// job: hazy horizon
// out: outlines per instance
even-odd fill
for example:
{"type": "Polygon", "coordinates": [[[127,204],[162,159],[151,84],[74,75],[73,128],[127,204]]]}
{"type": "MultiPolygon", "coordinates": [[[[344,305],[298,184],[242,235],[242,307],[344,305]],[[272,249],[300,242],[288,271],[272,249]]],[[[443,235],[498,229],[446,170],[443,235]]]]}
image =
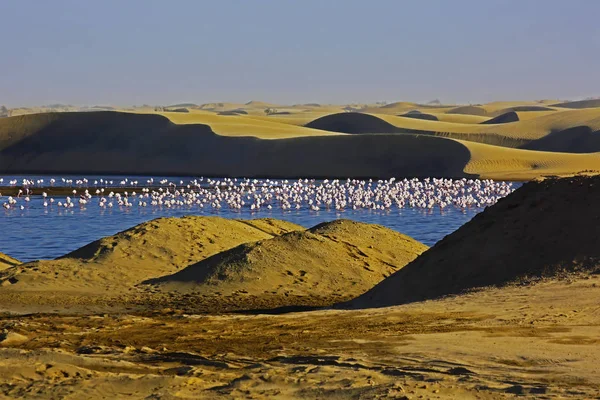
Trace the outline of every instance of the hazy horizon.
{"type": "Polygon", "coordinates": [[[595,20],[600,11],[600,3],[594,0],[529,2],[512,0],[488,2],[470,0],[417,2],[365,1],[283,3],[274,1],[250,2],[143,1],[121,2],[110,0],[96,3],[62,0],[51,2],[5,2],[0,5],[0,29],[5,49],[0,77],[0,103],[10,107],[26,107],[57,103],[78,105],[165,105],[179,103],[235,102],[244,103],[253,100],[285,104],[320,103],[338,104],[404,101],[426,102],[437,99],[445,103],[481,103],[499,100],[579,99],[600,95],[600,80],[596,79],[600,61],[600,29],[595,20]]]}

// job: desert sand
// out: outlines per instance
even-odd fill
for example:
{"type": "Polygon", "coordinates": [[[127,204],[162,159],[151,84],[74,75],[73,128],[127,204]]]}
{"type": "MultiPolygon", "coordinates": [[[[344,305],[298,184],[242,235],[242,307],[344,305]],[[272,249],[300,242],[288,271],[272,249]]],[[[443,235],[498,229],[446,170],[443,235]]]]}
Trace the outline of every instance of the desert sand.
{"type": "MultiPolygon", "coordinates": [[[[13,279],[0,289],[0,306],[3,310],[0,339],[0,393],[8,398],[316,398],[485,399],[508,398],[597,398],[600,394],[600,320],[597,227],[600,178],[573,177],[528,183],[429,249],[406,237],[380,227],[344,221],[323,224],[307,230],[276,220],[227,221],[216,218],[172,218],[155,220],[91,244],[54,261],[17,265],[1,271],[3,278],[13,279]],[[201,293],[165,286],[151,291],[144,301],[134,305],[124,286],[147,287],[136,283],[141,277],[173,271],[195,282],[203,267],[219,289],[249,290],[228,299],[225,295],[212,305],[252,299],[252,291],[273,281],[278,285],[283,264],[293,269],[305,264],[306,277],[321,270],[312,256],[329,260],[331,277],[322,277],[323,286],[310,288],[313,295],[336,284],[342,287],[353,279],[342,279],[341,272],[363,271],[366,262],[381,275],[381,282],[356,299],[323,309],[291,314],[281,310],[215,314],[219,307],[200,313],[197,304],[207,300],[201,293]],[[119,293],[94,309],[81,307],[80,298],[56,295],[70,290],[68,283],[83,279],[98,290],[119,293]],[[110,267],[123,279],[102,290],[108,280],[85,271],[110,267]],[[57,270],[62,284],[36,277],[48,266],[69,261],[57,270]],[[61,299],[44,315],[41,300],[52,302],[61,299]],[[37,290],[28,291],[21,283],[38,284],[37,290]],[[259,272],[261,281],[247,273],[250,269],[259,272]],[[39,308],[36,314],[27,313],[34,302],[39,308]],[[361,268],[353,267],[353,260],[360,260],[361,268]],[[398,270],[385,279],[384,275],[392,269],[398,270]],[[177,231],[190,233],[172,237],[177,231]]],[[[309,297],[308,289],[296,299],[309,297]]]]}
{"type": "Polygon", "coordinates": [[[417,257],[428,247],[406,236],[381,226],[342,220],[322,224],[307,230],[297,225],[273,219],[233,220],[217,217],[200,217],[188,216],[181,218],[159,218],[94,242],[54,260],[43,260],[7,267],[0,272],[0,309],[17,312],[54,311],[66,307],[72,311],[98,312],[113,308],[118,304],[121,309],[170,307],[174,302],[197,312],[268,309],[284,307],[313,307],[331,305],[358,296],[417,257]]]}
{"type": "Polygon", "coordinates": [[[95,107],[75,112],[70,108],[35,108],[31,114],[0,118],[0,173],[105,173],[267,177],[355,177],[359,178],[420,177],[472,177],[521,180],[560,175],[588,174],[600,170],[600,142],[596,133],[600,130],[600,108],[594,100],[567,103],[556,100],[538,101],[508,101],[477,105],[420,104],[405,102],[386,104],[321,105],[317,104],[280,105],[256,101],[245,103],[174,104],[156,111],[150,107],[95,107]]]}

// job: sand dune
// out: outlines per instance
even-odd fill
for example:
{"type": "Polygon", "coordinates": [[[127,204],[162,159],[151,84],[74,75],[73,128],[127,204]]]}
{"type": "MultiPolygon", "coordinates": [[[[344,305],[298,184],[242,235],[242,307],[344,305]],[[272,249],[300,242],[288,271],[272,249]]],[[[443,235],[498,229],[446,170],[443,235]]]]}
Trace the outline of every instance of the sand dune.
{"type": "MultiPolygon", "coordinates": [[[[482,124],[454,123],[406,118],[382,114],[367,114],[379,119],[360,117],[351,113],[332,114],[318,119],[308,124],[308,127],[347,133],[364,133],[383,132],[386,128],[388,133],[417,133],[434,135],[469,141],[489,144],[497,146],[518,148],[523,147],[532,141],[540,139],[552,133],[563,131],[577,127],[587,127],[594,132],[600,130],[600,109],[576,110],[546,113],[540,117],[511,123],[497,124],[482,124]],[[382,121],[392,126],[385,125],[382,121]]],[[[598,152],[600,148],[593,146],[587,148],[587,152],[598,152]]],[[[569,151],[566,146],[561,152],[569,151]]]]}
{"type": "MultiPolygon", "coordinates": [[[[370,135],[338,135],[307,137],[273,140],[263,140],[253,137],[232,137],[215,134],[208,125],[190,124],[178,125],[161,116],[127,113],[65,113],[39,117],[35,115],[0,120],[0,171],[27,173],[43,172],[48,173],[111,173],[266,177],[357,177],[430,176],[470,176],[463,171],[469,160],[469,151],[464,145],[452,140],[426,136],[370,135]]],[[[218,118],[229,119],[243,118],[224,116],[218,118]]]]}
{"type": "Polygon", "coordinates": [[[357,296],[414,259],[428,247],[404,235],[380,226],[342,220],[322,224],[308,230],[288,222],[269,219],[245,220],[232,220],[216,217],[184,217],[180,218],[161,218],[141,224],[112,236],[101,239],[56,259],[12,265],[0,270],[0,309],[14,310],[20,306],[22,311],[66,304],[88,311],[106,303],[117,304],[122,308],[143,306],[147,308],[158,307],[173,301],[202,312],[212,312],[242,309],[270,309],[289,306],[325,306],[357,296]]]}
{"type": "MultiPolygon", "coordinates": [[[[174,274],[146,281],[166,291],[211,293],[219,292],[225,295],[240,292],[258,296],[266,294],[280,296],[281,307],[286,305],[288,295],[321,298],[350,298],[363,292],[408,263],[428,248],[411,238],[381,226],[345,220],[339,220],[319,225],[307,230],[291,232],[266,240],[245,244],[205,259],[174,274]]],[[[321,299],[317,305],[322,305],[321,299]]]]}
{"type": "Polygon", "coordinates": [[[576,109],[592,108],[596,108],[600,107],[600,99],[592,99],[588,100],[585,100],[566,102],[551,105],[554,107],[558,107],[576,109]]]}
{"type": "Polygon", "coordinates": [[[201,217],[189,216],[181,218],[161,218],[144,223],[112,236],[98,240],[55,260],[38,261],[21,265],[1,271],[0,279],[6,290],[17,291],[71,292],[102,293],[127,291],[134,285],[146,279],[172,273],[212,255],[244,243],[271,238],[280,234],[303,228],[294,224],[270,219],[241,221],[226,219],[218,217],[201,217]]]}
{"type": "Polygon", "coordinates": [[[5,254],[1,253],[0,254],[0,270],[13,266],[15,266],[21,264],[21,262],[5,254]]]}
{"type": "Polygon", "coordinates": [[[414,261],[351,303],[356,307],[373,307],[386,306],[430,299],[461,292],[468,289],[493,285],[504,285],[512,282],[527,283],[544,278],[568,277],[571,273],[592,274],[600,272],[600,226],[597,222],[600,217],[597,204],[600,199],[600,176],[591,177],[567,178],[528,183],[477,216],[423,254],[414,261]]]}
{"type": "Polygon", "coordinates": [[[464,114],[482,116],[486,116],[487,112],[484,108],[476,106],[460,106],[447,111],[448,114],[464,114]]]}
{"type": "Polygon", "coordinates": [[[398,116],[402,117],[419,119],[426,120],[438,121],[439,119],[438,117],[432,114],[425,113],[415,110],[413,110],[403,114],[399,114],[398,116]]]}
{"type": "Polygon", "coordinates": [[[498,116],[512,111],[514,112],[518,112],[522,113],[527,112],[555,111],[556,109],[548,107],[536,105],[522,105],[518,106],[509,107],[497,110],[489,113],[489,115],[494,116],[498,116]]]}
{"type": "Polygon", "coordinates": [[[508,111],[490,119],[480,123],[483,124],[501,124],[506,123],[515,122],[519,121],[519,118],[518,114],[514,111],[508,111]]]}
{"type": "Polygon", "coordinates": [[[402,132],[402,130],[396,126],[391,124],[376,116],[368,114],[353,112],[344,113],[328,115],[317,119],[305,125],[306,127],[325,131],[351,134],[374,133],[389,133],[402,132]]]}

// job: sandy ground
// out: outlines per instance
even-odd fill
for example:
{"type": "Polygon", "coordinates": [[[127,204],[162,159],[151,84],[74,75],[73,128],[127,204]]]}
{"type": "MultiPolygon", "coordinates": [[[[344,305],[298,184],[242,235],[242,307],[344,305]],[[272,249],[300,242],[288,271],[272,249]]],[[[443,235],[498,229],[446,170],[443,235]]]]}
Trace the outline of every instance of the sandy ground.
{"type": "Polygon", "coordinates": [[[545,282],[533,286],[486,290],[457,297],[380,309],[349,311],[322,311],[277,315],[249,315],[227,314],[215,316],[186,314],[172,310],[156,313],[83,315],[75,316],[42,315],[4,316],[1,321],[5,339],[0,345],[0,393],[11,398],[243,398],[360,398],[433,398],[489,399],[502,398],[597,398],[600,394],[600,308],[597,301],[600,291],[600,276],[545,282]]]}

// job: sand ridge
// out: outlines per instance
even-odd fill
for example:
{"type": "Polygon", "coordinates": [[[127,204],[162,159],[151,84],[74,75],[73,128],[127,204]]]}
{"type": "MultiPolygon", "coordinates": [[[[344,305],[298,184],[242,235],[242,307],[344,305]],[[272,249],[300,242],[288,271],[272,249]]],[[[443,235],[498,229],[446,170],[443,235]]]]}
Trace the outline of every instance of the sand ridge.
{"type": "Polygon", "coordinates": [[[573,274],[591,275],[600,273],[600,214],[596,206],[600,193],[600,176],[541,180],[528,183],[476,216],[469,222],[440,241],[417,259],[352,302],[350,306],[361,307],[387,306],[425,300],[487,286],[500,286],[515,282],[521,284],[544,279],[565,278],[573,274]]]}

